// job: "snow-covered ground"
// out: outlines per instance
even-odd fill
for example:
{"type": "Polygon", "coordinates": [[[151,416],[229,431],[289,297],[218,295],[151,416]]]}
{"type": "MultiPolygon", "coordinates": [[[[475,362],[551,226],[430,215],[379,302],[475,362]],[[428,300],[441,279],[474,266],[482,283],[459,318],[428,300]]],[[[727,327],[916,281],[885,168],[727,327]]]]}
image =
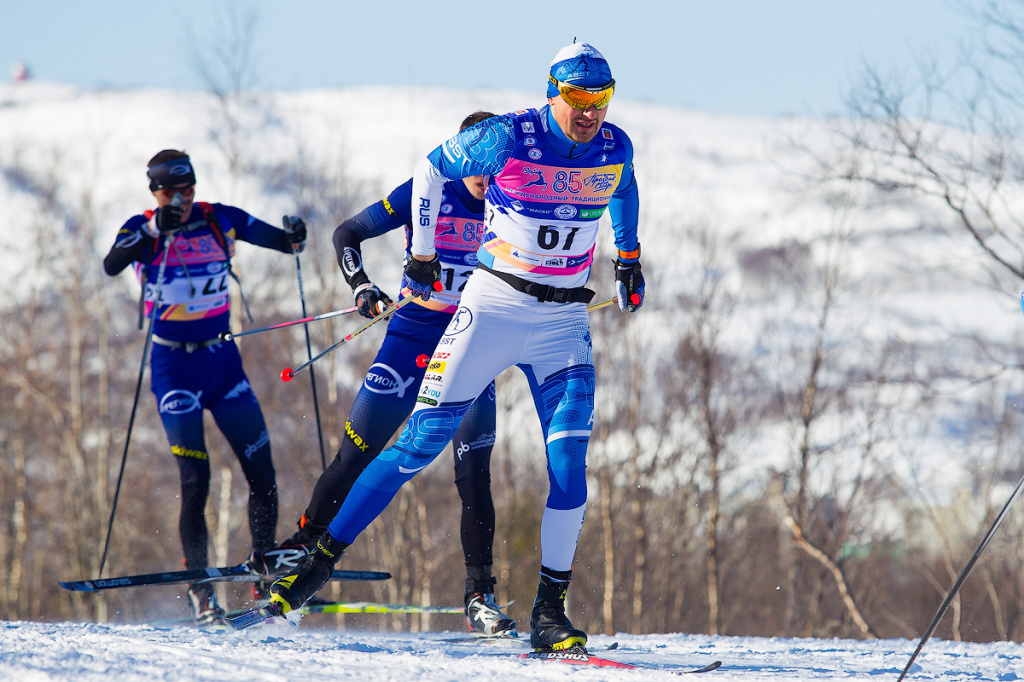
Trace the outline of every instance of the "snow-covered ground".
{"type": "MultiPolygon", "coordinates": [[[[709,680],[790,680],[871,677],[896,680],[917,643],[906,640],[858,641],[664,635],[594,636],[594,647],[619,642],[609,658],[651,667],[641,671],[624,671],[515,660],[516,649],[438,641],[454,633],[424,635],[319,630],[312,619],[299,628],[271,627],[236,633],[210,633],[183,626],[0,622],[0,680],[251,680],[360,678],[364,680],[464,680],[494,676],[534,679],[617,680],[671,679],[668,668],[724,662],[709,680]]],[[[267,190],[254,176],[230,174],[218,131],[222,122],[209,94],[153,90],[85,91],[49,84],[0,88],[0,272],[0,281],[11,299],[33,280],[24,244],[40,212],[38,196],[47,188],[30,188],[30,179],[60,178],[57,200],[71,208],[85,206],[97,226],[95,265],[123,220],[151,204],[144,177],[145,159],[163,147],[184,147],[195,156],[203,199],[236,203],[265,218],[293,211],[293,199],[267,190]]],[[[701,272],[685,230],[709,222],[726,243],[730,273],[742,254],[798,242],[819,263],[839,212],[796,182],[809,163],[791,138],[827,150],[825,126],[815,123],[731,118],[617,101],[610,119],[628,130],[636,146],[636,167],[644,203],[642,241],[649,245],[649,273],[670,273],[649,286],[649,306],[634,324],[648,324],[653,337],[678,332],[657,317],[678,293],[694,289],[701,272]]],[[[500,112],[544,103],[540,93],[455,92],[361,87],[347,90],[265,94],[245,119],[244,161],[262,169],[300,160],[317,175],[346,177],[373,201],[407,178],[416,159],[453,132],[464,115],[480,107],[500,112]]],[[[883,214],[854,211],[858,237],[844,264],[851,280],[887,282],[879,296],[855,289],[838,297],[834,336],[859,354],[855,339],[933,340],[940,353],[943,340],[960,333],[1008,344],[1021,324],[1016,293],[993,292],[972,242],[936,230],[943,220],[929,203],[891,207],[883,214]]],[[[1024,676],[1019,643],[974,644],[930,641],[908,679],[1015,680],[1024,676]]],[[[739,282],[736,274],[732,288],[747,294],[725,339],[741,348],[764,340],[763,319],[791,320],[790,303],[758,280],[739,282]]],[[[787,447],[779,427],[749,449],[759,473],[787,447]]],[[[942,440],[916,443],[922,458],[952,467],[943,451],[958,444],[943,434],[942,440]]],[[[381,267],[380,281],[395,282],[398,270],[381,267]]],[[[334,224],[315,224],[311,229],[327,236],[334,224]]]]}
{"type": "MultiPolygon", "coordinates": [[[[204,632],[190,627],[9,622],[0,625],[0,679],[25,681],[48,680],[197,680],[226,681],[359,679],[365,682],[392,680],[472,680],[491,679],[572,680],[581,682],[679,679],[668,671],[722,661],[721,668],[695,678],[713,682],[771,680],[897,679],[917,643],[906,640],[867,641],[703,636],[683,634],[594,636],[591,640],[595,654],[643,666],[642,670],[622,670],[517,660],[516,654],[529,650],[523,644],[450,643],[456,633],[394,634],[320,630],[282,625],[225,633],[204,632]],[[613,652],[596,652],[614,641],[620,646],[613,652]]],[[[930,641],[911,670],[906,680],[1017,680],[1024,677],[1024,650],[1016,643],[983,644],[930,641]]]]}

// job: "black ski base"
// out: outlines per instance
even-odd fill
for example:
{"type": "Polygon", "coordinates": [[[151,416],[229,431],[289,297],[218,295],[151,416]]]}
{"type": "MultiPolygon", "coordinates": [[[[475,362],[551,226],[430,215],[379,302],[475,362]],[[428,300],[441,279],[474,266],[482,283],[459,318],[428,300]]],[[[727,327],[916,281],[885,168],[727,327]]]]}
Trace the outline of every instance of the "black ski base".
{"type": "MultiPolygon", "coordinates": [[[[215,567],[116,577],[104,579],[59,582],[60,586],[66,590],[80,592],[92,592],[115,588],[151,585],[186,583],[231,581],[240,582],[257,582],[268,578],[264,575],[252,572],[244,563],[236,566],[215,567]]],[[[336,570],[330,579],[343,581],[384,580],[392,578],[390,573],[377,571],[358,571],[336,570]]]]}

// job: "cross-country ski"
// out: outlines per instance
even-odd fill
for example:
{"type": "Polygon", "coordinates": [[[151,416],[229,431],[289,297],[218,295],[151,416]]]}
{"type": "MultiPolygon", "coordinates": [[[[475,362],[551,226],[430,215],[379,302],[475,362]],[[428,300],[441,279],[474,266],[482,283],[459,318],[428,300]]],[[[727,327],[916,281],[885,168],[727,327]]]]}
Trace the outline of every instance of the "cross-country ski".
{"type": "MultiPolygon", "coordinates": [[[[238,582],[256,582],[267,580],[267,577],[253,572],[244,564],[234,566],[216,567],[114,577],[109,578],[58,582],[60,586],[66,590],[77,592],[93,592],[118,588],[181,583],[238,582]]],[[[333,572],[330,579],[338,581],[372,581],[387,580],[391,578],[391,573],[380,571],[337,570],[333,572]]]]}
{"type": "Polygon", "coordinates": [[[574,665],[624,669],[646,669],[675,674],[689,674],[709,672],[716,670],[722,665],[722,661],[714,661],[703,666],[690,668],[675,666],[667,666],[654,664],[628,663],[596,656],[583,649],[574,648],[566,651],[536,652],[525,653],[517,655],[519,659],[535,661],[557,662],[574,665]]]}

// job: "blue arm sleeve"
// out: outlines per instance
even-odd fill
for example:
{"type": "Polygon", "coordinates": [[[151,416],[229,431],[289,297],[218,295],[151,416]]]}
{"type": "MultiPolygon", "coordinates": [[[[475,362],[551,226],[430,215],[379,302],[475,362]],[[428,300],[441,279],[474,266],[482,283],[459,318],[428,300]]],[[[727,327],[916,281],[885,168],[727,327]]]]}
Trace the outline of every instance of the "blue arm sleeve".
{"type": "Polygon", "coordinates": [[[333,235],[333,242],[339,266],[348,284],[354,288],[360,284],[370,281],[363,268],[361,252],[361,241],[382,235],[401,226],[408,226],[411,222],[411,204],[412,178],[392,191],[387,198],[369,206],[337,227],[333,235]]]}
{"type": "Polygon", "coordinates": [[[515,143],[515,133],[511,119],[506,114],[490,118],[462,131],[429,153],[428,158],[440,175],[450,180],[479,175],[495,175],[502,169],[509,159],[515,143]]]}
{"type": "Polygon", "coordinates": [[[434,235],[443,185],[447,182],[477,175],[495,175],[503,168],[511,154],[516,139],[512,121],[507,114],[490,118],[462,131],[435,149],[417,164],[414,174],[410,210],[415,216],[409,250],[415,255],[435,254],[434,235]]]}
{"type": "Polygon", "coordinates": [[[411,204],[412,178],[392,191],[388,197],[369,206],[359,213],[343,222],[336,230],[335,234],[342,233],[348,236],[345,241],[358,243],[366,239],[374,238],[411,222],[411,204]]]}
{"type": "Polygon", "coordinates": [[[288,254],[292,253],[291,245],[284,230],[273,226],[252,216],[246,212],[236,207],[219,204],[212,204],[219,217],[225,220],[228,225],[222,225],[222,229],[226,232],[231,228],[235,228],[235,239],[259,246],[276,250],[288,254]]]}
{"type": "Polygon", "coordinates": [[[622,178],[611,198],[608,209],[614,232],[614,243],[620,251],[631,252],[639,249],[638,232],[639,208],[639,194],[633,167],[633,149],[630,141],[626,138],[623,143],[628,144],[628,162],[624,167],[622,178]]]}

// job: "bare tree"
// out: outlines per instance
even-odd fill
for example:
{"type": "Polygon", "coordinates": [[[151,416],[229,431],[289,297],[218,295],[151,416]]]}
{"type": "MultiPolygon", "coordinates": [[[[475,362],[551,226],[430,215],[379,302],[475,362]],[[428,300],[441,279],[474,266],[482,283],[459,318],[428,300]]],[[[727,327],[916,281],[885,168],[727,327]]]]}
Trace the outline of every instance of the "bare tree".
{"type": "Polygon", "coordinates": [[[890,76],[866,66],[862,84],[848,97],[852,119],[837,127],[850,153],[826,165],[828,175],[870,185],[888,196],[921,197],[935,200],[955,226],[970,238],[994,269],[993,278],[1009,273],[1017,280],[1024,276],[1024,241],[1021,237],[1022,214],[1014,198],[1020,190],[1024,160],[1021,155],[1021,103],[1024,99],[1024,7],[1019,2],[985,1],[956,3],[967,19],[977,25],[980,43],[968,47],[956,63],[941,66],[933,62],[920,62],[913,77],[890,76]]]}
{"type": "MultiPolygon", "coordinates": [[[[1024,273],[1024,244],[1019,196],[1023,169],[1021,105],[1024,95],[1024,3],[1001,0],[966,0],[954,4],[977,30],[975,38],[952,64],[923,60],[910,75],[887,75],[867,66],[861,86],[849,95],[852,119],[837,125],[846,153],[824,164],[825,176],[874,189],[874,201],[914,201],[920,209],[938,217],[933,230],[963,237],[984,257],[981,273],[972,273],[1002,297],[1015,289],[1024,273]]],[[[939,520],[948,513],[945,502],[921,500],[940,543],[939,577],[926,556],[912,559],[936,591],[944,594],[958,573],[964,533],[939,520]]],[[[1001,383],[1001,373],[1013,365],[1008,347],[976,342],[975,364],[948,369],[936,364],[938,371],[971,387],[1001,383]]],[[[1005,637],[1009,627],[991,574],[983,575],[998,634],[1005,637]]],[[[973,436],[976,442],[989,439],[988,428],[1004,434],[1007,419],[976,419],[986,427],[973,436]]],[[[997,472],[1000,448],[994,448],[995,462],[979,456],[965,471],[997,472]]],[[[938,376],[930,376],[920,385],[924,401],[942,399],[936,390],[938,376]]],[[[952,606],[952,637],[960,638],[962,611],[959,597],[952,606]]],[[[982,491],[991,489],[991,483],[974,486],[982,491]]]]}
{"type": "Polygon", "coordinates": [[[702,456],[707,484],[707,491],[704,497],[704,532],[709,634],[719,634],[721,625],[719,531],[723,476],[729,439],[736,425],[738,402],[734,402],[724,395],[730,389],[728,373],[733,369],[722,346],[721,336],[729,321],[736,302],[722,284],[717,240],[705,226],[697,231],[696,240],[701,257],[700,283],[690,305],[683,308],[693,316],[692,329],[679,355],[680,362],[690,370],[694,387],[695,424],[703,439],[702,456]]]}
{"type": "Polygon", "coordinates": [[[228,197],[235,198],[240,175],[246,168],[246,149],[249,136],[268,120],[269,111],[255,90],[258,72],[255,54],[255,39],[260,12],[251,5],[232,1],[221,7],[214,26],[208,28],[209,35],[197,35],[189,24],[187,31],[193,68],[216,101],[215,119],[209,128],[210,137],[222,152],[227,162],[229,180],[228,197]]]}
{"type": "MultiPolygon", "coordinates": [[[[96,573],[109,509],[107,485],[111,445],[111,405],[107,399],[112,376],[122,369],[111,349],[111,329],[105,324],[109,307],[98,262],[80,256],[91,252],[96,233],[92,187],[87,185],[77,194],[57,180],[64,174],[57,154],[43,173],[29,171],[16,156],[2,164],[5,177],[37,203],[37,221],[27,233],[33,236],[26,244],[26,281],[37,281],[34,292],[17,298],[21,313],[9,320],[7,352],[22,355],[2,381],[20,407],[8,414],[34,415],[15,431],[11,450],[14,454],[10,500],[13,543],[10,549],[10,574],[23,601],[12,607],[25,616],[39,612],[40,603],[26,600],[36,586],[22,583],[54,578],[49,571],[29,568],[34,556],[25,545],[34,515],[49,501],[51,513],[70,520],[70,525],[56,527],[65,551],[61,569],[81,574],[96,573]],[[37,465],[29,466],[28,461],[40,461],[40,449],[56,453],[62,474],[51,485],[67,491],[55,497],[37,465]]],[[[106,619],[106,600],[91,600],[94,618],[106,619]]],[[[85,600],[72,602],[79,615],[84,615],[85,600]]]]}

